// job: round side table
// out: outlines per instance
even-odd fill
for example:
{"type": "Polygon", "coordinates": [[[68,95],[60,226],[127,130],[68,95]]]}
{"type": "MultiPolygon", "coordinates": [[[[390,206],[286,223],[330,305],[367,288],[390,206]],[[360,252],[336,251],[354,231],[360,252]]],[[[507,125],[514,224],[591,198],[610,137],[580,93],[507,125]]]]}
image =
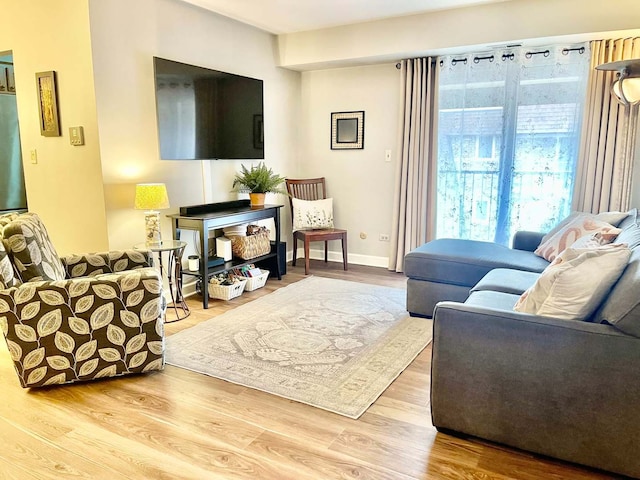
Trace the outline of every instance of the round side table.
{"type": "Polygon", "coordinates": [[[147,250],[157,254],[159,269],[162,278],[165,278],[165,265],[163,257],[163,252],[168,252],[167,261],[166,277],[168,282],[172,303],[167,306],[167,315],[172,308],[175,314],[175,319],[168,320],[168,314],[165,318],[165,323],[169,323],[181,320],[187,318],[190,314],[190,310],[184,299],[182,291],[182,276],[181,271],[182,267],[181,263],[184,250],[187,244],[186,242],[171,240],[164,240],[160,242],[151,244],[143,243],[136,244],[133,248],[139,250],[147,250]]]}

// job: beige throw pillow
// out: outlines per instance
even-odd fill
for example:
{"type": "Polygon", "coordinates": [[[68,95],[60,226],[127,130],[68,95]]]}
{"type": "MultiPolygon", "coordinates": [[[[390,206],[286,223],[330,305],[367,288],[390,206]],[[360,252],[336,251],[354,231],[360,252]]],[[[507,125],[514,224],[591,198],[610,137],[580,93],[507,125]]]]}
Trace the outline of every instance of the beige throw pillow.
{"type": "Polygon", "coordinates": [[[293,214],[293,231],[302,230],[334,228],[332,198],[310,201],[292,198],[293,214]]]}
{"type": "Polygon", "coordinates": [[[553,235],[545,241],[543,240],[534,253],[542,257],[551,262],[563,251],[583,236],[589,236],[597,233],[606,234],[606,238],[612,241],[619,234],[621,230],[613,226],[590,215],[578,215],[571,219],[553,235]]]}
{"type": "Polygon", "coordinates": [[[570,320],[587,320],[600,304],[612,286],[618,279],[626,267],[632,252],[625,244],[609,244],[590,248],[567,248],[546,268],[533,286],[524,292],[514,307],[515,311],[570,320]]]}

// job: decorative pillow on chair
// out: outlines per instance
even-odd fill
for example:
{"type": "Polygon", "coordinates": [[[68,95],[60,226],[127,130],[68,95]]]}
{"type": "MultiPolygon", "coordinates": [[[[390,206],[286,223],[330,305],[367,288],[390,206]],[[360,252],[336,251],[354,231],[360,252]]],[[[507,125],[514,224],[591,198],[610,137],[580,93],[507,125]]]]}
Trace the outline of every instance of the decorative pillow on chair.
{"type": "Polygon", "coordinates": [[[293,214],[293,231],[301,230],[320,229],[333,228],[333,211],[332,198],[310,201],[292,198],[293,214]]]}
{"type": "Polygon", "coordinates": [[[65,279],[65,270],[42,222],[36,213],[26,213],[19,216],[5,227],[3,233],[5,246],[12,257],[16,270],[23,282],[34,281],[53,281],[65,279]]]}
{"type": "Polygon", "coordinates": [[[618,279],[626,267],[632,252],[625,244],[609,244],[590,248],[567,248],[544,270],[534,285],[524,292],[514,307],[516,311],[571,320],[587,320],[598,307],[609,290],[618,279]]]}
{"type": "Polygon", "coordinates": [[[621,230],[608,223],[599,220],[595,217],[590,215],[578,215],[571,219],[561,228],[547,240],[543,240],[534,253],[542,257],[551,262],[563,251],[570,246],[580,238],[598,233],[605,235],[609,242],[613,240],[619,234],[621,230]]]}

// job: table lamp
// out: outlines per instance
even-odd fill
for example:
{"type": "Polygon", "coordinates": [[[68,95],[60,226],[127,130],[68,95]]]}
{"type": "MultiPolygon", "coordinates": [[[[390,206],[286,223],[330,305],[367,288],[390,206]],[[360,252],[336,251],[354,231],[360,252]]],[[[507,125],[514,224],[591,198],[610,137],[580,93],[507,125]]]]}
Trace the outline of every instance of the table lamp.
{"type": "Polygon", "coordinates": [[[161,243],[160,216],[158,210],[170,208],[166,187],[164,183],[144,183],[136,185],[135,204],[135,209],[142,210],[146,210],[145,215],[146,241],[147,245],[157,244],[161,243]]]}

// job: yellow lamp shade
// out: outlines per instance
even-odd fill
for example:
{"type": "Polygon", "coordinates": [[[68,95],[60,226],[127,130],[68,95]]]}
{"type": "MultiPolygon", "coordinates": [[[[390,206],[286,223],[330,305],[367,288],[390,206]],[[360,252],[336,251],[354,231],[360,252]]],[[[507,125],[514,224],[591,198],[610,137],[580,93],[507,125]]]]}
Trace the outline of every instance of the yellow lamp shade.
{"type": "Polygon", "coordinates": [[[144,210],[157,210],[170,208],[168,196],[165,184],[163,183],[144,183],[136,185],[135,204],[135,209],[144,210]]]}

